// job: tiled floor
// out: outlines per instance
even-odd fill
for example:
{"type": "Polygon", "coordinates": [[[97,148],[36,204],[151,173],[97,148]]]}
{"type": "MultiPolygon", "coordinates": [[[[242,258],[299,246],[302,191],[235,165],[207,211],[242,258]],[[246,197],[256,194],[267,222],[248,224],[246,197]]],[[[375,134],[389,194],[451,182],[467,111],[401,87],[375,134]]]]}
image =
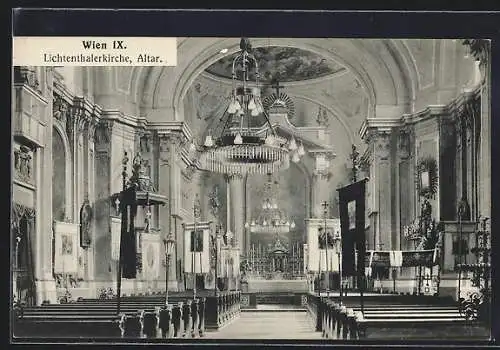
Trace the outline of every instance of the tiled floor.
{"type": "Polygon", "coordinates": [[[302,311],[274,312],[259,311],[242,312],[239,318],[221,330],[216,332],[211,332],[206,335],[206,338],[213,339],[321,339],[320,333],[314,331],[314,325],[307,312],[302,311]]]}

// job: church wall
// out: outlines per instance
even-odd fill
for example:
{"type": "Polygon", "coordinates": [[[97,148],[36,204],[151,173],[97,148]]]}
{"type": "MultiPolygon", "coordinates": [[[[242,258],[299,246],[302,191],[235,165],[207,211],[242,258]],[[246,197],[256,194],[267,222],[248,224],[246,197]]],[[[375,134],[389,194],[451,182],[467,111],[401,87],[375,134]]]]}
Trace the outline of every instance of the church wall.
{"type": "Polygon", "coordinates": [[[452,100],[460,94],[463,88],[469,88],[474,85],[475,75],[475,71],[473,61],[466,53],[466,49],[460,40],[420,39],[404,40],[415,62],[418,81],[413,110],[415,112],[421,111],[430,105],[446,105],[452,100]]]}

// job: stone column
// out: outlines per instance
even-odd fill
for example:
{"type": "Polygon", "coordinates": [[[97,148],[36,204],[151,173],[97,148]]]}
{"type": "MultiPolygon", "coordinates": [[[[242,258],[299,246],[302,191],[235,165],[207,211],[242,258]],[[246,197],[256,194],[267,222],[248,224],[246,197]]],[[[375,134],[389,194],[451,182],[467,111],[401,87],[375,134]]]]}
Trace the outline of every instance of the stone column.
{"type": "Polygon", "coordinates": [[[115,126],[114,121],[108,120],[102,120],[96,127],[94,141],[95,161],[94,214],[94,231],[92,245],[94,252],[94,280],[103,282],[113,280],[112,272],[116,263],[111,256],[111,239],[110,234],[111,230],[110,221],[110,216],[113,211],[117,215],[115,208],[111,208],[110,197],[112,195],[110,182],[112,174],[111,159],[111,145],[112,131],[115,126]]]}
{"type": "MultiPolygon", "coordinates": [[[[52,273],[52,256],[53,251],[52,244],[53,226],[52,203],[53,169],[52,154],[53,116],[53,105],[50,103],[45,106],[45,113],[47,124],[45,127],[45,144],[43,148],[38,148],[35,152],[36,163],[34,165],[34,172],[36,187],[35,199],[36,199],[35,237],[31,237],[35,243],[33,251],[34,269],[36,281],[36,299],[38,304],[44,300],[48,300],[52,303],[57,301],[56,288],[54,279],[52,273]]],[[[48,92],[52,93],[53,79],[53,71],[47,68],[47,86],[51,87],[48,92]]]]}
{"type": "Polygon", "coordinates": [[[479,192],[479,215],[491,218],[491,122],[490,99],[490,93],[489,62],[485,59],[481,65],[483,73],[483,81],[481,87],[481,94],[480,98],[481,102],[480,111],[480,123],[479,130],[480,134],[479,155],[479,162],[478,166],[479,174],[478,184],[479,192]]]}
{"type": "Polygon", "coordinates": [[[397,184],[396,197],[397,205],[396,216],[397,240],[396,244],[399,249],[414,249],[409,244],[402,236],[402,227],[410,224],[416,218],[415,211],[415,170],[414,153],[415,135],[413,127],[409,126],[404,126],[399,130],[397,146],[397,184]]]}
{"type": "Polygon", "coordinates": [[[235,245],[237,244],[240,249],[240,254],[245,255],[246,251],[246,240],[244,234],[245,233],[244,224],[245,213],[244,208],[245,199],[244,194],[244,185],[243,176],[239,174],[234,174],[229,177],[230,206],[231,210],[230,212],[231,218],[231,231],[233,232],[235,245]]]}
{"type": "MultiPolygon", "coordinates": [[[[178,187],[178,181],[180,181],[180,169],[177,163],[177,156],[180,144],[179,135],[171,133],[160,133],[158,136],[158,149],[159,153],[158,170],[158,189],[161,194],[167,196],[169,202],[164,206],[160,206],[158,219],[160,228],[162,235],[162,239],[166,239],[171,232],[176,241],[176,247],[170,259],[169,279],[168,283],[169,291],[178,290],[177,269],[176,269],[178,257],[182,257],[184,236],[182,230],[177,227],[180,221],[174,218],[179,216],[179,204],[180,198],[176,196],[178,187]]],[[[165,273],[165,268],[162,272],[165,273]]]]}
{"type": "Polygon", "coordinates": [[[86,173],[87,181],[85,191],[89,202],[93,210],[92,221],[90,227],[90,244],[86,251],[87,273],[86,279],[89,281],[89,290],[92,291],[96,290],[94,283],[95,277],[95,262],[94,258],[95,250],[93,244],[95,232],[95,157],[94,159],[95,151],[95,131],[99,118],[100,114],[91,116],[87,125],[86,133],[87,145],[86,160],[87,166],[86,173]]]}

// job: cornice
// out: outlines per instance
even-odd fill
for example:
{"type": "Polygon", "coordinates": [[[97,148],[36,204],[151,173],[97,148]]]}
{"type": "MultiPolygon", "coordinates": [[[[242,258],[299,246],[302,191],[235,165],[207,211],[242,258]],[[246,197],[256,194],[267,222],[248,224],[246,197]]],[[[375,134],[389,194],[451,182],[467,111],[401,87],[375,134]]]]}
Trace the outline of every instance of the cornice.
{"type": "Polygon", "coordinates": [[[399,118],[388,118],[378,117],[365,119],[362,124],[359,133],[362,139],[366,138],[367,132],[371,129],[375,129],[380,132],[389,132],[394,128],[415,124],[422,121],[437,117],[440,118],[454,115],[456,111],[463,107],[463,105],[472,99],[479,97],[481,89],[481,85],[471,90],[465,90],[459,95],[447,104],[439,105],[430,105],[419,111],[412,113],[405,113],[399,118]]]}
{"type": "Polygon", "coordinates": [[[392,118],[377,117],[373,118],[368,118],[364,120],[361,126],[359,133],[360,136],[363,140],[369,131],[375,129],[379,132],[386,133],[391,132],[392,129],[401,126],[403,122],[401,118],[392,118]]]}

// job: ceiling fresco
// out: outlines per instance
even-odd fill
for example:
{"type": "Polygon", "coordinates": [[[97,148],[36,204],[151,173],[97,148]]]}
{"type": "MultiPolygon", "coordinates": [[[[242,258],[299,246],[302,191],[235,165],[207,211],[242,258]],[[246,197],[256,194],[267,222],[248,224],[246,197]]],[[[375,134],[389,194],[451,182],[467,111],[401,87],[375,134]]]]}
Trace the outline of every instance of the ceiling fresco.
{"type": "MultiPolygon", "coordinates": [[[[265,83],[271,83],[277,76],[280,82],[285,82],[298,81],[318,78],[344,70],[344,67],[333,61],[327,61],[322,57],[312,52],[290,47],[285,47],[270,46],[254,48],[252,51],[259,64],[260,78],[265,83]]],[[[237,53],[224,57],[206,69],[207,72],[220,77],[231,78],[232,62],[237,53]]],[[[251,80],[256,79],[252,75],[251,80]]]]}

